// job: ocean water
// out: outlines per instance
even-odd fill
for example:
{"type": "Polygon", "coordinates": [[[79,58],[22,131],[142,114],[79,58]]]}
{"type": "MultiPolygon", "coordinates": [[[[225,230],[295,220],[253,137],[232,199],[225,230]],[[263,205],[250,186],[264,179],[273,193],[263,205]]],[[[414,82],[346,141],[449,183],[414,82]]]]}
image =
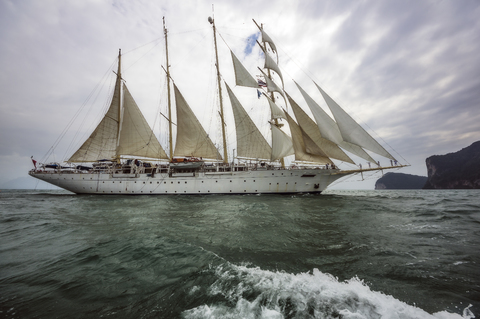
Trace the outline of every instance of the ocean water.
{"type": "Polygon", "coordinates": [[[405,318],[472,318],[480,316],[480,190],[432,191],[328,191],[321,195],[149,196],[81,196],[62,191],[38,191],[2,190],[0,194],[0,318],[405,318]]]}

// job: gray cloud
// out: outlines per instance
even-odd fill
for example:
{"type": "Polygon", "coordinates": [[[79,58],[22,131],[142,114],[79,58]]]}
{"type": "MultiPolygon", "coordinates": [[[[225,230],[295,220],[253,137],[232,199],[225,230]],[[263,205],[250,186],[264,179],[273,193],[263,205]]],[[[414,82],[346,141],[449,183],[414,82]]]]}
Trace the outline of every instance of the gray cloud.
{"type": "MultiPolygon", "coordinates": [[[[277,44],[286,81],[293,77],[314,96],[320,98],[309,78],[316,81],[359,121],[384,137],[389,144],[412,164],[407,173],[426,174],[424,163],[426,157],[458,150],[479,139],[480,63],[478,56],[480,41],[480,5],[475,1],[303,1],[299,2],[273,1],[267,14],[257,1],[245,2],[228,1],[214,6],[218,29],[236,53],[242,52],[248,36],[257,31],[250,18],[265,24],[267,32],[277,44]]],[[[157,4],[149,2],[132,3],[128,1],[98,2],[66,2],[6,1],[0,3],[0,125],[0,178],[3,182],[27,171],[31,154],[41,158],[49,149],[104,75],[111,75],[118,48],[122,48],[125,55],[125,79],[138,104],[153,119],[164,96],[160,93],[163,61],[162,16],[166,16],[169,33],[172,70],[176,83],[207,126],[211,126],[214,134],[216,111],[207,111],[207,105],[215,103],[214,81],[209,80],[212,72],[211,31],[206,19],[212,12],[211,3],[204,1],[157,4]],[[8,164],[21,161],[17,170],[12,171],[8,164]]],[[[89,111],[94,100],[101,106],[91,116],[78,118],[93,126],[108,100],[108,93],[95,94],[83,109],[89,111]]],[[[87,131],[76,126],[63,139],[68,140],[78,134],[77,144],[87,131]]],[[[71,147],[68,142],[56,150],[57,161],[71,147]]],[[[219,64],[225,67],[230,64],[227,48],[221,47],[224,57],[219,64]]],[[[301,99],[292,84],[286,84],[290,94],[297,100],[301,99]]],[[[253,64],[258,52],[254,52],[247,62],[253,64]]],[[[231,83],[231,72],[226,70],[224,77],[231,83]]]]}

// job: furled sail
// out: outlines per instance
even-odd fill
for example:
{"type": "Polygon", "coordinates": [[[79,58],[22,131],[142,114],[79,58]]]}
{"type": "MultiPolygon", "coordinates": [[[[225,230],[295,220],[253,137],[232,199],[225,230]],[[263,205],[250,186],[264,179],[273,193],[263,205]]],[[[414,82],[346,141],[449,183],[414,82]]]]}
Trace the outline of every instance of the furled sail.
{"type": "Polygon", "coordinates": [[[346,141],[360,146],[382,156],[395,160],[395,158],[389,153],[348,114],[321,88],[314,82],[324,98],[333,115],[334,116],[343,138],[346,141]]]}
{"type": "Polygon", "coordinates": [[[336,144],[345,150],[350,152],[366,160],[372,162],[376,161],[364,150],[360,146],[351,143],[344,140],[338,127],[336,122],[304,91],[298,84],[296,84],[303,96],[314,116],[316,121],[322,137],[336,144]]]}
{"type": "Polygon", "coordinates": [[[293,154],[295,153],[293,145],[292,138],[273,124],[271,125],[272,135],[272,153],[271,160],[274,161],[293,154]]]}
{"type": "Polygon", "coordinates": [[[327,157],[311,154],[306,153],[306,149],[302,134],[302,130],[289,114],[285,113],[291,132],[293,145],[295,152],[295,160],[300,161],[313,162],[323,164],[332,163],[332,161],[327,157]]]}
{"type": "Polygon", "coordinates": [[[256,88],[259,88],[258,82],[252,77],[240,61],[234,54],[232,50],[231,53],[233,63],[236,82],[236,85],[241,86],[256,88]]]}
{"type": "Polygon", "coordinates": [[[237,154],[239,157],[265,159],[271,159],[272,149],[249,116],[232,91],[229,86],[225,83],[232,106],[235,122],[237,141],[237,154]]]}
{"type": "Polygon", "coordinates": [[[155,136],[152,130],[137,105],[125,84],[124,85],[123,96],[124,100],[123,107],[123,112],[119,143],[117,150],[117,155],[127,155],[152,158],[165,159],[169,158],[155,136]]]}
{"type": "Polygon", "coordinates": [[[177,135],[174,156],[188,156],[222,160],[222,158],[215,146],[189,106],[175,84],[174,83],[177,117],[177,135]]]}
{"type": "Polygon", "coordinates": [[[286,94],[292,108],[298,123],[302,130],[309,138],[304,138],[306,149],[308,153],[329,157],[354,164],[353,160],[348,157],[336,144],[322,137],[319,129],[317,125],[300,107],[286,92],[286,94]]]}
{"type": "Polygon", "coordinates": [[[122,84],[120,76],[117,76],[114,92],[110,106],[105,115],[94,131],[76,152],[71,156],[67,162],[94,162],[103,159],[112,160],[116,158],[116,152],[118,137],[118,129],[120,120],[119,109],[121,94],[121,86],[122,84]]]}

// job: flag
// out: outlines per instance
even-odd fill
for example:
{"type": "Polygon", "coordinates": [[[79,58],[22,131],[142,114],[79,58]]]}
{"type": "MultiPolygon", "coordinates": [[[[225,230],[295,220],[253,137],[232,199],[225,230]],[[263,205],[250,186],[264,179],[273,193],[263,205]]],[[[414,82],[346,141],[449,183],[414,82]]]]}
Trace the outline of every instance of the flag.
{"type": "Polygon", "coordinates": [[[268,86],[267,85],[266,83],[261,80],[258,80],[258,82],[259,86],[264,87],[268,86]]]}
{"type": "Polygon", "coordinates": [[[33,156],[31,156],[31,159],[36,170],[36,165],[37,161],[33,159],[33,156]]]}
{"type": "Polygon", "coordinates": [[[257,94],[259,100],[261,96],[261,93],[257,88],[257,94]]]}

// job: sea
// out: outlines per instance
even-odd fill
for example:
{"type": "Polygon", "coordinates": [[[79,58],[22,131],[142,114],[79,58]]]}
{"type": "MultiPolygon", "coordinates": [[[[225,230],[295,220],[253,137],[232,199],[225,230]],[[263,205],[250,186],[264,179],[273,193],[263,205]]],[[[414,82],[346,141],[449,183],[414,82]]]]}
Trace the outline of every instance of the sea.
{"type": "Polygon", "coordinates": [[[273,195],[144,196],[76,195],[62,190],[1,190],[0,195],[0,318],[355,318],[480,318],[480,190],[328,190],[321,194],[273,195]]]}

